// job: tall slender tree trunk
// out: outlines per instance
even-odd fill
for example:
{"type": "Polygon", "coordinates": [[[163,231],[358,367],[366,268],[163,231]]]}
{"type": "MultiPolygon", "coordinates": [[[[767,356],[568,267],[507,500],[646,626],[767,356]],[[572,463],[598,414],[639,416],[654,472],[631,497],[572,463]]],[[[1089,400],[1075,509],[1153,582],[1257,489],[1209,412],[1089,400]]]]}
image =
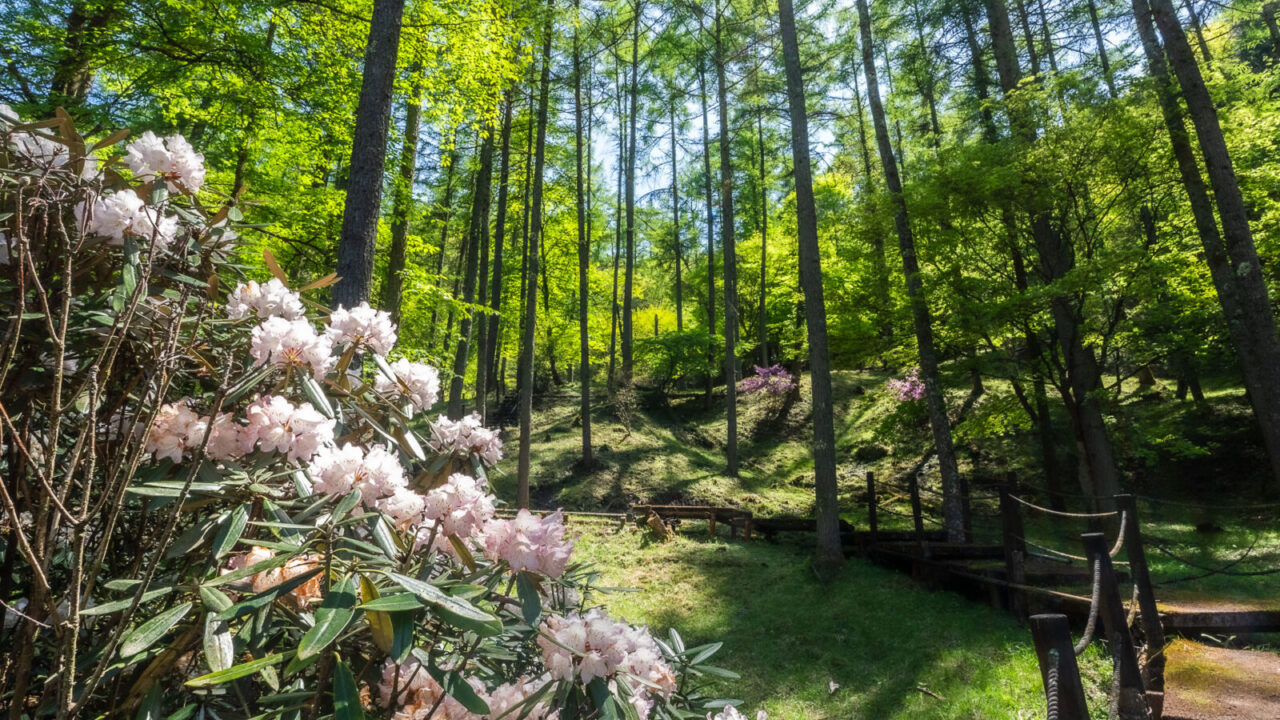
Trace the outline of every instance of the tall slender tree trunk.
{"type": "Polygon", "coordinates": [[[480,358],[481,365],[477,367],[477,408],[483,420],[487,420],[487,401],[490,385],[497,387],[496,349],[500,342],[500,313],[502,305],[505,237],[508,204],[510,157],[510,135],[514,100],[509,94],[504,103],[503,118],[501,132],[500,169],[498,187],[498,200],[494,227],[493,246],[493,262],[489,298],[491,313],[485,322],[488,326],[486,343],[480,358]]]}
{"type": "MultiPolygon", "coordinates": [[[[1212,68],[1212,55],[1203,31],[1203,24],[1192,0],[1183,0],[1183,5],[1188,13],[1201,55],[1204,59],[1207,67],[1212,68]]],[[[1275,28],[1274,11],[1274,3],[1265,3],[1262,9],[1265,19],[1267,19],[1273,42],[1276,43],[1276,52],[1280,52],[1280,28],[1275,28]]]]}
{"type": "Polygon", "coordinates": [[[489,215],[492,181],[491,175],[494,138],[490,131],[481,142],[479,165],[476,174],[462,291],[464,303],[468,306],[461,316],[459,322],[459,337],[450,385],[448,412],[450,418],[456,420],[461,418],[464,411],[463,390],[470,353],[471,336],[476,312],[474,308],[477,282],[479,249],[483,246],[486,257],[488,252],[489,215]]]}
{"type": "Polygon", "coordinates": [[[341,235],[337,252],[337,273],[341,279],[332,287],[333,307],[354,307],[370,298],[390,117],[402,18],[405,0],[375,0],[364,59],[364,68],[353,133],[353,143],[341,235]]]}
{"type": "MultiPolygon", "coordinates": [[[[882,344],[880,349],[882,353],[891,347],[893,335],[890,281],[885,241],[879,232],[873,232],[871,238],[874,281],[873,289],[876,307],[874,311],[876,315],[882,344]]],[[[857,74],[853,72],[855,111],[857,116],[858,134],[863,166],[864,186],[869,193],[876,182],[872,168],[872,157],[866,130],[862,94],[857,74]]]]}
{"type": "MultiPolygon", "coordinates": [[[[1041,73],[1041,68],[1039,54],[1030,22],[1029,14],[1024,0],[1016,0],[1016,7],[1025,45],[1027,49],[1029,62],[1033,75],[1038,77],[1041,73]]],[[[966,6],[963,11],[967,34],[970,38],[974,36],[970,14],[970,9],[966,6]]]]}
{"type": "MultiPolygon", "coordinates": [[[[533,170],[532,215],[528,254],[529,270],[528,286],[525,291],[525,319],[521,349],[523,376],[521,380],[519,404],[519,421],[520,425],[517,476],[517,507],[525,508],[529,507],[529,485],[531,426],[537,307],[537,278],[539,261],[538,247],[543,231],[542,196],[549,95],[552,36],[552,14],[548,12],[543,41],[541,74],[539,84],[535,162],[533,170]]],[[[549,12],[553,3],[548,2],[549,12]]]]}
{"type": "Polygon", "coordinates": [[[615,75],[615,93],[618,109],[618,157],[617,186],[615,198],[615,243],[613,257],[613,269],[609,366],[607,385],[610,394],[614,392],[616,380],[616,365],[618,330],[620,311],[618,300],[619,290],[619,273],[622,250],[623,224],[623,213],[622,206],[625,169],[627,165],[627,152],[626,111],[621,82],[621,63],[619,60],[615,75]]]}
{"type": "Polygon", "coordinates": [[[834,422],[823,281],[817,232],[816,208],[812,186],[806,104],[793,10],[791,0],[779,0],[780,27],[789,102],[797,216],[797,229],[801,283],[805,298],[805,311],[809,350],[813,425],[813,447],[817,516],[817,565],[827,571],[843,565],[844,559],[840,532],[834,437],[834,422]]]}
{"type": "Polygon", "coordinates": [[[680,231],[679,189],[679,168],[677,152],[677,129],[674,97],[674,91],[670,107],[672,182],[673,239],[673,246],[675,261],[675,291],[677,332],[683,332],[683,280],[682,276],[683,264],[682,241],[680,231]]]}
{"type": "Polygon", "coordinates": [[[413,190],[416,178],[416,165],[422,104],[421,91],[421,82],[415,78],[413,90],[406,103],[404,137],[393,201],[391,235],[391,242],[383,288],[382,306],[391,316],[394,322],[399,323],[402,301],[403,277],[406,261],[409,215],[413,200],[413,190]]]}
{"type": "Polygon", "coordinates": [[[725,354],[724,358],[726,398],[727,434],[726,442],[727,474],[736,477],[738,472],[736,385],[737,377],[736,336],[738,331],[736,253],[733,199],[732,137],[729,116],[726,69],[727,60],[721,23],[721,6],[717,0],[714,30],[714,43],[718,106],[721,202],[721,221],[722,247],[724,254],[725,354]]]}
{"type": "Polygon", "coordinates": [[[1087,0],[1086,4],[1097,50],[1099,62],[1110,97],[1115,98],[1117,94],[1113,74],[1106,47],[1103,33],[1100,24],[1096,0],[1087,0]]]}
{"type": "Polygon", "coordinates": [[[965,537],[965,522],[960,478],[938,370],[938,361],[934,345],[930,314],[915,250],[914,239],[880,97],[874,58],[874,49],[869,13],[866,0],[857,0],[864,71],[870,108],[882,166],[895,211],[895,222],[909,301],[911,305],[917,341],[921,377],[926,389],[926,404],[942,478],[944,520],[949,539],[962,542],[965,537]]]}
{"type": "Polygon", "coordinates": [[[704,64],[698,63],[699,91],[702,119],[702,142],[703,148],[706,236],[707,282],[707,319],[708,331],[707,368],[705,390],[706,405],[710,406],[715,372],[714,341],[716,320],[715,299],[715,259],[712,175],[708,108],[704,64]]]}
{"type": "Polygon", "coordinates": [[[92,2],[85,0],[76,0],[70,7],[64,24],[63,45],[57,55],[50,86],[50,105],[54,107],[79,108],[88,98],[94,75],[93,60],[95,52],[102,47],[101,35],[112,23],[121,7],[122,3],[112,0],[105,2],[92,2]]]}
{"type": "Polygon", "coordinates": [[[1037,5],[1040,18],[1042,36],[1045,46],[1044,52],[1052,71],[1056,74],[1059,70],[1056,59],[1056,48],[1053,37],[1047,17],[1044,0],[1037,0],[1037,5]]]}
{"type": "MultiPolygon", "coordinates": [[[[761,216],[761,244],[759,290],[760,303],[759,312],[759,338],[761,367],[769,367],[767,285],[768,247],[768,207],[765,152],[762,112],[757,112],[757,137],[759,149],[760,212],[761,216]]],[[[794,19],[792,23],[794,32],[794,19]]]]}
{"type": "MultiPolygon", "coordinates": [[[[529,291],[529,249],[530,221],[532,214],[530,197],[534,181],[533,172],[537,114],[537,93],[532,91],[531,83],[529,117],[526,138],[526,144],[524,182],[522,198],[522,221],[521,268],[519,290],[521,303],[529,291]]],[[[517,359],[517,394],[522,390],[525,374],[523,365],[524,355],[521,351],[517,359]]],[[[522,306],[521,313],[520,337],[523,338],[527,321],[526,309],[522,306]]]]}
{"type": "MultiPolygon", "coordinates": [[[[584,132],[582,93],[582,64],[578,33],[575,27],[573,39],[573,59],[575,126],[576,208],[577,218],[578,248],[578,301],[580,356],[580,401],[582,456],[582,468],[590,468],[594,463],[591,435],[591,411],[590,388],[591,373],[588,322],[588,305],[589,293],[588,274],[590,259],[590,239],[587,232],[586,194],[584,188],[583,138],[584,132]]],[[[575,9],[579,7],[581,0],[575,0],[575,9]]]]}
{"type": "MultiPolygon", "coordinates": [[[[1072,419],[1078,445],[1083,454],[1089,482],[1083,489],[1097,500],[1100,507],[1114,508],[1113,496],[1119,492],[1119,477],[1112,447],[1095,391],[1099,386],[1101,371],[1092,349],[1084,346],[1083,321],[1068,297],[1056,296],[1050,301],[1051,313],[1066,369],[1067,387],[1063,388],[1065,402],[1072,419]]],[[[1075,264],[1074,251],[1064,228],[1053,228],[1046,209],[1037,208],[1032,211],[1031,230],[1045,282],[1050,283],[1063,279],[1075,264]]],[[[1007,95],[1018,86],[1021,76],[1007,10],[1002,0],[987,0],[988,21],[1002,90],[1007,95]]],[[[1036,126],[1025,110],[1016,110],[1010,119],[1018,139],[1027,144],[1035,142],[1036,126]]]]}
{"type": "MultiPolygon", "coordinates": [[[[440,221],[440,236],[435,277],[435,282],[440,285],[443,281],[444,260],[447,246],[449,226],[452,215],[452,204],[453,182],[455,171],[459,159],[456,150],[446,154],[445,160],[448,164],[446,171],[446,182],[441,205],[438,209],[438,217],[440,221]]],[[[430,321],[429,342],[433,344],[436,336],[439,306],[437,302],[433,306],[430,321]]]]}
{"type": "Polygon", "coordinates": [[[1274,482],[1280,487],[1280,340],[1243,200],[1213,102],[1205,86],[1196,60],[1169,0],[1154,0],[1154,20],[1165,40],[1164,49],[1178,81],[1197,135],[1221,223],[1221,240],[1208,205],[1207,195],[1155,36],[1151,30],[1146,0],[1133,0],[1134,11],[1150,71],[1157,84],[1166,123],[1212,275],[1236,349],[1248,394],[1271,462],[1274,482]]]}
{"type": "Polygon", "coordinates": [[[635,248],[635,171],[637,151],[637,122],[639,106],[638,68],[639,62],[638,45],[642,6],[640,0],[634,3],[634,18],[633,22],[629,112],[629,145],[626,169],[626,209],[625,250],[626,254],[624,280],[622,319],[622,372],[624,385],[630,387],[633,377],[633,303],[635,248]]]}

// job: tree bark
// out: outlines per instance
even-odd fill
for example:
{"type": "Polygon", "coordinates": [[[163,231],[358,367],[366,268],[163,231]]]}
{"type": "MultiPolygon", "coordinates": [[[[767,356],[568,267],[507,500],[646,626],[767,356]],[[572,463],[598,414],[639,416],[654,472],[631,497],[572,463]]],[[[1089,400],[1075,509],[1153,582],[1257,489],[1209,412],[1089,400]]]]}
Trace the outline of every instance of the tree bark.
{"type": "MultiPolygon", "coordinates": [[[[761,242],[759,292],[760,301],[759,314],[759,338],[761,367],[769,367],[768,333],[767,280],[768,257],[767,253],[768,231],[768,210],[766,176],[766,167],[762,111],[757,113],[757,135],[759,150],[760,210],[761,218],[761,242]]],[[[791,22],[794,34],[794,18],[791,22]]],[[[812,194],[811,182],[808,193],[812,194]]],[[[808,161],[806,142],[806,162],[808,161]]],[[[807,116],[806,118],[806,136],[807,134],[807,116]]],[[[788,14],[792,14],[789,7],[788,14]]],[[[800,100],[803,104],[803,95],[800,100]]]]}
{"type": "Polygon", "coordinates": [[[456,420],[462,417],[464,410],[463,392],[470,349],[477,281],[479,249],[483,246],[486,256],[489,236],[489,214],[492,180],[492,161],[494,140],[491,131],[481,141],[479,164],[476,175],[463,280],[463,301],[468,306],[459,320],[459,337],[450,385],[448,412],[450,418],[456,420]]]}
{"type": "Polygon", "coordinates": [[[736,287],[736,252],[733,207],[733,174],[731,148],[732,137],[729,119],[726,68],[727,61],[721,24],[721,8],[717,0],[714,33],[715,68],[717,77],[721,198],[721,221],[722,247],[724,255],[725,354],[724,358],[726,397],[727,434],[726,442],[727,474],[736,477],[738,473],[736,393],[737,370],[736,341],[738,322],[736,287]]]}
{"type": "Polygon", "coordinates": [[[491,276],[490,304],[491,314],[487,320],[488,330],[486,334],[488,340],[484,349],[482,360],[485,372],[477,371],[477,408],[483,420],[487,420],[487,400],[490,383],[496,388],[499,383],[493,381],[497,378],[496,350],[500,340],[500,316],[503,289],[504,254],[509,187],[510,153],[510,135],[514,100],[509,94],[504,104],[504,114],[501,133],[500,170],[498,188],[498,200],[495,219],[493,243],[493,264],[491,276]]]}
{"type": "Polygon", "coordinates": [[[797,216],[797,229],[801,283],[805,298],[805,313],[808,338],[812,395],[813,439],[817,517],[817,565],[826,570],[840,567],[844,561],[840,532],[834,437],[834,421],[822,270],[818,241],[816,209],[812,186],[806,104],[793,10],[791,0],[779,0],[779,14],[791,123],[791,134],[797,216]]]}
{"type": "Polygon", "coordinates": [[[393,322],[399,323],[401,310],[403,279],[402,275],[405,268],[410,212],[413,200],[413,189],[416,177],[416,165],[422,104],[421,83],[415,79],[414,88],[406,103],[404,137],[393,201],[391,236],[391,242],[383,288],[383,308],[391,315],[393,322]]]}
{"type": "Polygon", "coordinates": [[[608,390],[611,395],[615,389],[618,329],[620,314],[618,299],[620,262],[622,253],[624,176],[627,163],[627,153],[626,110],[621,82],[621,63],[619,59],[615,75],[615,95],[618,107],[618,156],[617,189],[615,197],[615,241],[613,257],[613,268],[609,365],[607,383],[608,390]]]}
{"type": "Polygon", "coordinates": [[[682,244],[680,231],[679,194],[679,169],[677,153],[677,129],[674,98],[674,92],[670,108],[672,183],[673,242],[675,262],[675,293],[677,328],[677,332],[683,332],[683,313],[682,244]]]}
{"type": "MultiPolygon", "coordinates": [[[[459,161],[458,153],[454,150],[445,155],[445,159],[448,164],[446,171],[446,182],[442,202],[438,210],[438,215],[441,225],[435,277],[436,284],[444,283],[444,260],[447,248],[449,224],[452,217],[452,204],[453,182],[456,167],[459,161]]],[[[430,319],[430,325],[429,344],[434,344],[437,328],[439,304],[434,302],[430,319]]]]}
{"type": "Polygon", "coordinates": [[[368,300],[370,296],[385,166],[385,158],[402,18],[405,0],[375,0],[364,59],[364,68],[353,133],[353,143],[341,235],[337,253],[337,273],[340,279],[333,287],[332,300],[334,307],[354,307],[368,300]]]}
{"type": "Polygon", "coordinates": [[[532,405],[537,306],[537,284],[535,280],[538,274],[539,256],[538,248],[543,230],[542,199],[550,78],[550,68],[553,24],[549,11],[544,32],[537,118],[537,127],[531,213],[532,217],[528,251],[529,279],[525,293],[525,321],[521,346],[522,370],[519,404],[519,420],[520,426],[517,477],[517,508],[529,508],[529,483],[532,405]]]}
{"type": "Polygon", "coordinates": [[[102,46],[101,35],[113,21],[119,8],[119,3],[114,1],[100,3],[77,0],[69,9],[64,25],[63,46],[58,54],[51,81],[49,102],[52,107],[61,106],[72,109],[82,106],[88,98],[94,75],[93,61],[95,50],[102,46]]]}
{"type": "Polygon", "coordinates": [[[1206,254],[1207,260],[1239,358],[1244,381],[1271,462],[1273,481],[1280,487],[1280,341],[1242,197],[1214,107],[1189,44],[1169,0],[1158,0],[1149,7],[1146,0],[1133,0],[1134,13],[1151,74],[1155,80],[1174,151],[1206,254]],[[1150,11],[1165,40],[1164,49],[1183,92],[1204,159],[1222,227],[1220,240],[1200,173],[1155,35],[1151,30],[1150,11]]]}
{"type": "Polygon", "coordinates": [[[702,135],[704,170],[705,214],[707,231],[706,250],[708,287],[707,296],[707,319],[708,331],[707,368],[705,388],[706,406],[710,406],[714,377],[715,360],[714,355],[714,341],[716,320],[715,299],[715,262],[713,200],[711,156],[709,133],[709,120],[704,66],[699,62],[698,69],[699,91],[702,119],[702,135]]]}
{"type": "Polygon", "coordinates": [[[1096,0],[1087,0],[1087,8],[1104,80],[1107,86],[1110,97],[1115,98],[1117,94],[1113,74],[1105,44],[1103,33],[1101,29],[1096,0]]]}
{"type": "Polygon", "coordinates": [[[963,541],[966,535],[959,473],[938,370],[938,361],[934,345],[930,314],[916,255],[913,235],[881,101],[874,59],[874,50],[869,13],[866,0],[857,0],[864,71],[872,119],[886,182],[895,211],[895,224],[917,340],[921,379],[925,385],[927,409],[942,477],[944,522],[951,541],[963,541]]]}
{"type": "Polygon", "coordinates": [[[635,0],[633,12],[633,19],[629,114],[629,145],[626,169],[626,194],[625,263],[622,316],[622,372],[624,385],[630,387],[633,377],[633,304],[635,245],[635,170],[637,150],[637,123],[639,103],[638,70],[639,59],[638,52],[639,31],[642,9],[641,1],[635,0]]]}
{"type": "MultiPolygon", "coordinates": [[[[590,383],[591,377],[588,320],[590,241],[586,226],[586,199],[584,188],[583,136],[584,132],[582,93],[582,64],[578,33],[575,27],[573,39],[573,69],[574,79],[576,202],[578,245],[578,300],[580,355],[580,401],[582,456],[582,468],[590,468],[594,463],[591,435],[591,414],[590,383]]],[[[580,6],[579,0],[575,0],[575,8],[580,6]]]]}

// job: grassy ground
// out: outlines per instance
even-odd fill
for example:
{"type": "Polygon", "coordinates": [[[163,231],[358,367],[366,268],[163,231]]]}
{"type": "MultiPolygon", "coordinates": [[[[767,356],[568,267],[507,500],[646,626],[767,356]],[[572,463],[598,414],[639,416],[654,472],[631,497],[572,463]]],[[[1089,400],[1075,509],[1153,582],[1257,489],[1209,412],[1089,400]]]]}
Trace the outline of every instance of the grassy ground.
{"type": "MultiPolygon", "coordinates": [[[[750,717],[761,707],[774,719],[920,718],[1010,719],[1043,717],[1043,690],[1028,630],[1005,615],[952,594],[927,592],[897,573],[853,560],[834,583],[823,585],[814,578],[803,550],[790,546],[712,540],[685,533],[669,543],[650,543],[646,534],[614,524],[573,520],[572,528],[581,534],[575,556],[595,564],[605,585],[636,589],[597,597],[616,614],[662,632],[675,626],[689,644],[718,641],[726,644],[715,662],[742,675],[741,681],[725,681],[717,690],[721,695],[742,699],[750,717]]],[[[1081,659],[1095,717],[1105,717],[1105,689],[1110,683],[1108,664],[1100,651],[1092,649],[1081,659]]]]}

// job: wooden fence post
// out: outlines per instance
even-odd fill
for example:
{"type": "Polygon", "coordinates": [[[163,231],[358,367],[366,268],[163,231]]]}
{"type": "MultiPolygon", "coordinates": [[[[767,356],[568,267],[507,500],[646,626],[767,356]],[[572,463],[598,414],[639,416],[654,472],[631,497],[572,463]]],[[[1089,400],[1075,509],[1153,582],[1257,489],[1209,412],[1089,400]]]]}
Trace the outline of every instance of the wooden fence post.
{"type": "Polygon", "coordinates": [[[1144,679],[1149,691],[1164,692],[1165,640],[1151,581],[1142,538],[1140,521],[1135,496],[1127,494],[1117,495],[1118,506],[1127,516],[1124,530],[1126,554],[1130,564],[1130,573],[1138,591],[1138,599],[1143,631],[1147,647],[1145,654],[1144,679]]]}
{"type": "Polygon", "coordinates": [[[919,487],[918,474],[912,473],[909,480],[909,490],[914,528],[922,557],[928,557],[929,553],[924,536],[924,531],[922,509],[919,487]]]}
{"type": "Polygon", "coordinates": [[[876,537],[878,530],[877,504],[875,478],[872,471],[866,472],[866,484],[868,515],[869,539],[869,544],[874,545],[876,542],[876,537]]]}
{"type": "Polygon", "coordinates": [[[1091,568],[1095,562],[1100,564],[1101,590],[1099,596],[1100,606],[1098,610],[1114,657],[1119,680],[1118,712],[1121,720],[1145,720],[1150,716],[1145,691],[1134,643],[1128,627],[1126,612],[1122,602],[1105,535],[1101,533],[1085,533],[1081,536],[1091,568]]]}
{"type": "Polygon", "coordinates": [[[1017,618],[1022,619],[1026,614],[1026,595],[1022,590],[1011,586],[1025,584],[1025,545],[1024,532],[1021,514],[1016,502],[1012,497],[1016,486],[1011,474],[1000,490],[1000,508],[1002,523],[1002,538],[1005,556],[1006,579],[1011,585],[1007,590],[1008,596],[1008,607],[1017,618]]]}
{"type": "Polygon", "coordinates": [[[1056,720],[1088,720],[1090,716],[1074,651],[1067,616],[1060,614],[1041,614],[1030,617],[1030,625],[1046,695],[1047,704],[1050,708],[1057,707],[1056,720]]]}

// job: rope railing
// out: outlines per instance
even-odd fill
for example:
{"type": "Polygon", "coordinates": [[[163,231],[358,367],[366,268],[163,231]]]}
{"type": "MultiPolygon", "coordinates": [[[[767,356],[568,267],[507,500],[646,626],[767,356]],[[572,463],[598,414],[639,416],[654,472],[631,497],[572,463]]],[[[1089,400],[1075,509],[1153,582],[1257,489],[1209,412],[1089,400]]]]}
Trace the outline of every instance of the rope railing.
{"type": "Polygon", "coordinates": [[[1118,515],[1119,511],[1110,511],[1098,513],[1080,513],[1061,511],[1048,508],[1035,504],[1016,495],[1010,494],[1010,498],[1026,507],[1051,516],[1078,519],[1100,519],[1112,517],[1118,515]]]}
{"type": "Polygon", "coordinates": [[[1077,657],[1081,655],[1092,642],[1097,620],[1101,594],[1102,573],[1101,562],[1096,560],[1093,564],[1093,577],[1089,615],[1087,621],[1085,629],[1081,638],[1074,647],[1074,652],[1077,657]]]}

